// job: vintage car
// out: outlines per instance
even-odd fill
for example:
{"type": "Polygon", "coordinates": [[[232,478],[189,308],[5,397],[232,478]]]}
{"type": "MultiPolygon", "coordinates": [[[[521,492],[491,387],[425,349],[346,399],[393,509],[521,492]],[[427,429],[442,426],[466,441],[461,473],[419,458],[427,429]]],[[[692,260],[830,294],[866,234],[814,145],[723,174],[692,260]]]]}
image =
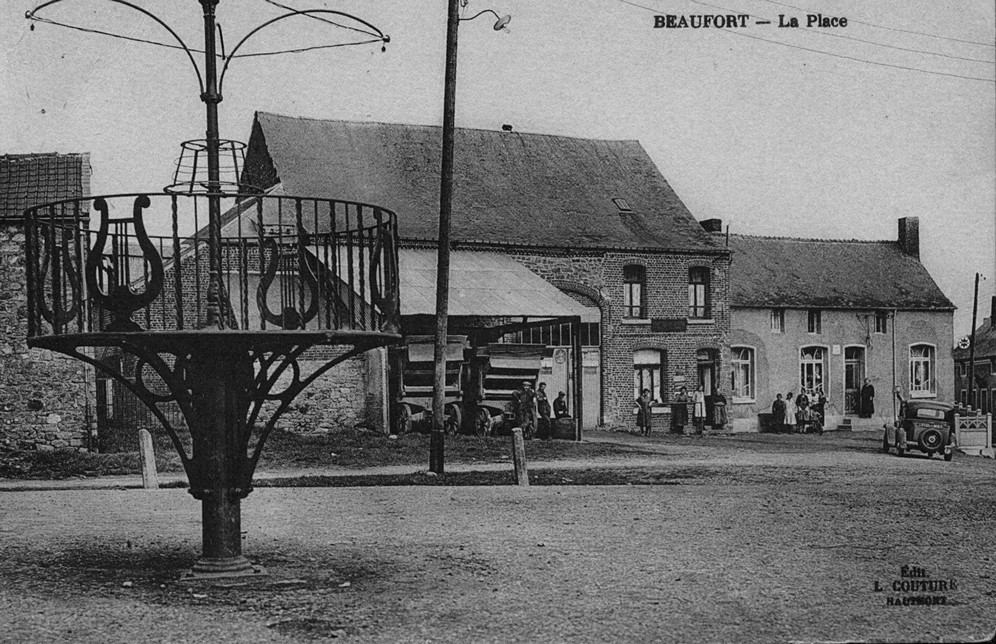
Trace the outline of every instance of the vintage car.
{"type": "Polygon", "coordinates": [[[923,452],[930,458],[936,453],[942,453],[946,461],[952,460],[954,447],[953,418],[953,405],[934,401],[909,400],[901,403],[898,420],[891,425],[886,425],[883,440],[883,451],[888,452],[894,448],[897,455],[902,456],[906,450],[914,449],[923,452]]]}

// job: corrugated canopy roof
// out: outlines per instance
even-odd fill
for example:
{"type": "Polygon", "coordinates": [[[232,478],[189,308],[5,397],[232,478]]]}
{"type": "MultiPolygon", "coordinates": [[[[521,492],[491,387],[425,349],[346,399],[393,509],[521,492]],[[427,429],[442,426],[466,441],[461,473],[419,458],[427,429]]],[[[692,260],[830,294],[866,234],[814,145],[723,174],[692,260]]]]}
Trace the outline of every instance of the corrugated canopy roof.
{"type": "MultiPolygon", "coordinates": [[[[724,251],[723,246],[702,230],[637,141],[610,141],[457,128],[455,142],[455,174],[451,233],[453,241],[505,243],[562,247],[594,247],[659,248],[724,251]],[[612,199],[623,198],[631,210],[622,212],[612,199]]],[[[439,203],[441,132],[440,127],[306,119],[257,112],[242,181],[266,189],[280,182],[286,194],[361,201],[393,210],[399,215],[399,232],[403,240],[437,240],[439,203]]]]}
{"type": "MultiPolygon", "coordinates": [[[[587,308],[509,257],[497,253],[462,251],[452,251],[450,261],[449,316],[550,318],[583,315],[590,312],[587,308]]],[[[401,315],[436,315],[436,252],[432,250],[400,249],[399,254],[401,315]]]]}
{"type": "Polygon", "coordinates": [[[20,219],[27,208],[55,201],[90,196],[90,174],[89,155],[85,153],[80,154],[38,153],[6,155],[0,156],[0,219],[20,219]]]}
{"type": "Polygon", "coordinates": [[[922,264],[915,258],[903,253],[896,242],[845,241],[763,237],[731,235],[730,243],[733,254],[731,272],[731,305],[742,307],[767,307],[954,310],[954,305],[941,291],[922,264]]]}

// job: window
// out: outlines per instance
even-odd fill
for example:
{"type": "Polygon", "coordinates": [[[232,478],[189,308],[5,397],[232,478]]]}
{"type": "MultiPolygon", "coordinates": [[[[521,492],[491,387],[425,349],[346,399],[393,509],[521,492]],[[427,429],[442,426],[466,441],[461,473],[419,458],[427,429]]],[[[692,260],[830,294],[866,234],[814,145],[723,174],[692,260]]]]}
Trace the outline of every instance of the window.
{"type": "Polygon", "coordinates": [[[825,347],[813,346],[801,348],[800,353],[800,386],[809,391],[815,391],[822,387],[825,395],[829,397],[829,383],[825,380],[827,351],[825,347]]]}
{"type": "Polygon", "coordinates": [[[936,382],[934,372],[935,351],[933,346],[925,344],[919,344],[910,346],[909,374],[910,390],[910,396],[930,396],[936,394],[936,382]]]}
{"type": "Polygon", "coordinates": [[[645,289],[646,279],[645,268],[640,265],[628,265],[623,268],[624,289],[623,315],[627,318],[645,318],[645,289]]]}
{"type": "Polygon", "coordinates": [[[747,347],[741,347],[733,346],[732,351],[732,396],[734,400],[755,400],[754,357],[754,349],[747,347]]]}
{"type": "Polygon", "coordinates": [[[649,389],[654,400],[659,403],[664,401],[662,376],[663,372],[662,365],[662,351],[645,349],[634,351],[634,400],[639,397],[643,389],[649,389]]]}
{"type": "Polygon", "coordinates": [[[807,332],[815,334],[821,334],[821,311],[818,309],[811,309],[808,311],[807,326],[807,332]]]}
{"type": "Polygon", "coordinates": [[[709,303],[708,293],[709,289],[709,268],[703,267],[692,267],[689,272],[689,312],[688,316],[691,318],[706,318],[710,317],[709,303]]]}
{"type": "Polygon", "coordinates": [[[888,325],[888,313],[884,311],[879,311],[875,313],[875,333],[880,334],[886,334],[888,325]]]}
{"type": "Polygon", "coordinates": [[[966,405],[967,407],[967,391],[966,389],[962,389],[960,398],[961,402],[962,405],[966,405]]]}
{"type": "Polygon", "coordinates": [[[780,309],[772,309],[770,313],[770,319],[771,331],[774,333],[783,333],[785,328],[784,315],[784,310],[780,309]]]}

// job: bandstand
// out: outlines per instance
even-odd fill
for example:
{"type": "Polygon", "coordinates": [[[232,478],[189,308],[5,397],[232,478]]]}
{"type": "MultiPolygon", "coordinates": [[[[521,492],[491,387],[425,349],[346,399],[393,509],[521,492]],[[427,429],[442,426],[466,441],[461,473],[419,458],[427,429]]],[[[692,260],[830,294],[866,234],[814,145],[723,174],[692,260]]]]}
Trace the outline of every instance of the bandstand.
{"type": "MultiPolygon", "coordinates": [[[[253,574],[258,571],[241,552],[241,502],[252,490],[252,478],[267,438],[280,416],[303,389],[337,364],[373,348],[399,341],[400,333],[396,216],[377,205],[260,192],[239,184],[237,166],[231,182],[224,179],[221,159],[240,145],[219,139],[217,61],[227,66],[242,43],[262,27],[287,17],[352,18],[381,43],[390,40],[369,24],[331,10],[291,11],[258,27],[226,57],[215,52],[215,0],[198,0],[204,11],[204,73],[197,72],[207,113],[207,139],[185,143],[182,149],[203,155],[163,193],[101,196],[40,205],[25,212],[28,291],[28,345],[69,355],[92,365],[133,393],[158,420],[180,457],[194,497],[202,503],[202,557],[193,565],[193,576],[253,574]],[[180,408],[182,424],[163,411],[169,405],[180,408]],[[150,236],[146,225],[152,222],[169,233],[150,236]]],[[[139,11],[160,23],[179,41],[192,63],[195,59],[173,30],[143,9],[119,0],[107,0],[139,11]]],[[[42,4],[26,17],[41,21],[38,11],[60,1],[42,4]]]]}

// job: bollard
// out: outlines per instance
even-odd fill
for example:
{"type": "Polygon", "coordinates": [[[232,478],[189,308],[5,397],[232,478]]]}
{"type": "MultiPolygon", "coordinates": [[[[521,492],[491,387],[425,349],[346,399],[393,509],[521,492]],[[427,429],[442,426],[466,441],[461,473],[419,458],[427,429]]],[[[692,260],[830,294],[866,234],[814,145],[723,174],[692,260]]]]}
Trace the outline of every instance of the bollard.
{"type": "Polygon", "coordinates": [[[140,429],[139,434],[140,450],[142,466],[142,473],[143,487],[146,489],[159,489],[158,479],[154,452],[151,433],[145,429],[140,429]]]}
{"type": "Polygon", "coordinates": [[[516,484],[520,486],[529,486],[529,482],[526,461],[523,434],[522,428],[512,428],[513,446],[513,456],[516,484]]]}

